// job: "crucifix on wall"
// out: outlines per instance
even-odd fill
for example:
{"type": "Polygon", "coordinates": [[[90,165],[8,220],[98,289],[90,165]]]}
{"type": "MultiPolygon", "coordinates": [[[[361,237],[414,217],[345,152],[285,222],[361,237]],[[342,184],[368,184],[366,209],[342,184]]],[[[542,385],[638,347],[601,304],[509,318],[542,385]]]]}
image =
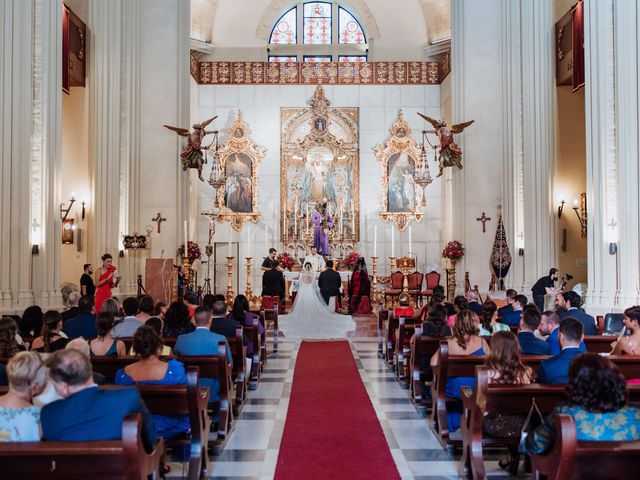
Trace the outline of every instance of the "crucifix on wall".
{"type": "Polygon", "coordinates": [[[491,219],[491,217],[487,217],[484,211],[483,210],[482,214],[483,215],[475,220],[482,222],[482,232],[485,233],[486,233],[486,222],[490,221],[491,219]]]}
{"type": "Polygon", "coordinates": [[[153,221],[157,223],[157,232],[158,234],[161,233],[161,224],[162,222],[167,220],[167,219],[162,217],[160,212],[158,212],[156,217],[151,219],[151,221],[153,221]]]}

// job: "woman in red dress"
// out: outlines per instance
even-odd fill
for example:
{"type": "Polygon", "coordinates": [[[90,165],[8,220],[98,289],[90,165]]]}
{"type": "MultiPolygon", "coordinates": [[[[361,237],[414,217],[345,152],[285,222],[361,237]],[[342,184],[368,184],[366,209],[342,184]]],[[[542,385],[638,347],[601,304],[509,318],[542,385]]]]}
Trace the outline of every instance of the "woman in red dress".
{"type": "Polygon", "coordinates": [[[370,295],[371,293],[371,284],[365,261],[362,256],[357,263],[349,285],[349,296],[350,300],[349,305],[349,310],[351,314],[364,315],[371,313],[370,295]]]}
{"type": "Polygon", "coordinates": [[[112,297],[111,289],[117,286],[120,280],[120,276],[113,275],[117,268],[113,265],[113,257],[107,253],[101,257],[103,264],[96,272],[96,279],[95,284],[96,288],[95,299],[95,310],[96,314],[99,312],[101,307],[105,300],[112,297]]]}

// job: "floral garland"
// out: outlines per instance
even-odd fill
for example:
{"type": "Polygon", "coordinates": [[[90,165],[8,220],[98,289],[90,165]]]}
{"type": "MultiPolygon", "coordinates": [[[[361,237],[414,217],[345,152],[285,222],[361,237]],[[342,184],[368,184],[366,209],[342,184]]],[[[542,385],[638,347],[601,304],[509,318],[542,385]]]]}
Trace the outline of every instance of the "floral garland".
{"type": "MultiPolygon", "coordinates": [[[[197,243],[192,241],[188,241],[187,249],[189,262],[192,263],[196,260],[201,258],[201,251],[197,243]]],[[[184,258],[184,243],[178,250],[178,255],[184,258]]]]}
{"type": "Polygon", "coordinates": [[[461,259],[464,255],[464,249],[463,244],[459,241],[455,240],[448,243],[442,252],[442,257],[454,260],[461,259]]]}
{"type": "Polygon", "coordinates": [[[344,261],[344,266],[351,271],[354,271],[359,258],[361,258],[360,254],[354,251],[351,251],[347,256],[345,260],[344,261]]]}
{"type": "Polygon", "coordinates": [[[285,252],[278,254],[276,258],[276,259],[282,267],[286,269],[290,269],[294,264],[295,262],[293,258],[289,253],[285,252]]]}

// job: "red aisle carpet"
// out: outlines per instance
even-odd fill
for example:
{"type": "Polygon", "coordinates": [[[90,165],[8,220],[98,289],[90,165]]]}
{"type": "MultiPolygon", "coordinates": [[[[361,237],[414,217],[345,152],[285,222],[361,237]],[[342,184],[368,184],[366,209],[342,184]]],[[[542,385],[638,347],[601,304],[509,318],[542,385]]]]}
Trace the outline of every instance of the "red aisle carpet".
{"type": "Polygon", "coordinates": [[[321,479],[396,479],[400,478],[379,422],[361,379],[347,341],[303,341],[297,357],[291,396],[277,464],[275,478],[279,480],[321,479]]]}

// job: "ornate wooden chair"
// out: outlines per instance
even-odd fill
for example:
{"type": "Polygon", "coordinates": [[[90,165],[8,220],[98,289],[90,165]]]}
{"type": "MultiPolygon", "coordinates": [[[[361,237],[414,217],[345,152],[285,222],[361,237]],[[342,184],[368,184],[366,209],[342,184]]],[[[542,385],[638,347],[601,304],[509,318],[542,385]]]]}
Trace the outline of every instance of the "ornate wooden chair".
{"type": "Polygon", "coordinates": [[[396,271],[390,275],[390,289],[384,291],[384,301],[386,306],[387,301],[387,297],[391,297],[393,303],[394,298],[398,298],[402,291],[404,278],[404,274],[400,271],[396,271]]]}
{"type": "Polygon", "coordinates": [[[418,302],[421,292],[424,275],[417,271],[407,274],[408,288],[408,293],[410,297],[415,298],[416,303],[415,304],[417,307],[418,302]]]}
{"type": "Polygon", "coordinates": [[[428,301],[433,293],[433,289],[440,284],[440,280],[441,276],[438,272],[434,271],[430,271],[426,276],[425,286],[425,290],[421,291],[418,296],[418,300],[422,306],[423,302],[423,297],[426,297],[428,301]]]}

